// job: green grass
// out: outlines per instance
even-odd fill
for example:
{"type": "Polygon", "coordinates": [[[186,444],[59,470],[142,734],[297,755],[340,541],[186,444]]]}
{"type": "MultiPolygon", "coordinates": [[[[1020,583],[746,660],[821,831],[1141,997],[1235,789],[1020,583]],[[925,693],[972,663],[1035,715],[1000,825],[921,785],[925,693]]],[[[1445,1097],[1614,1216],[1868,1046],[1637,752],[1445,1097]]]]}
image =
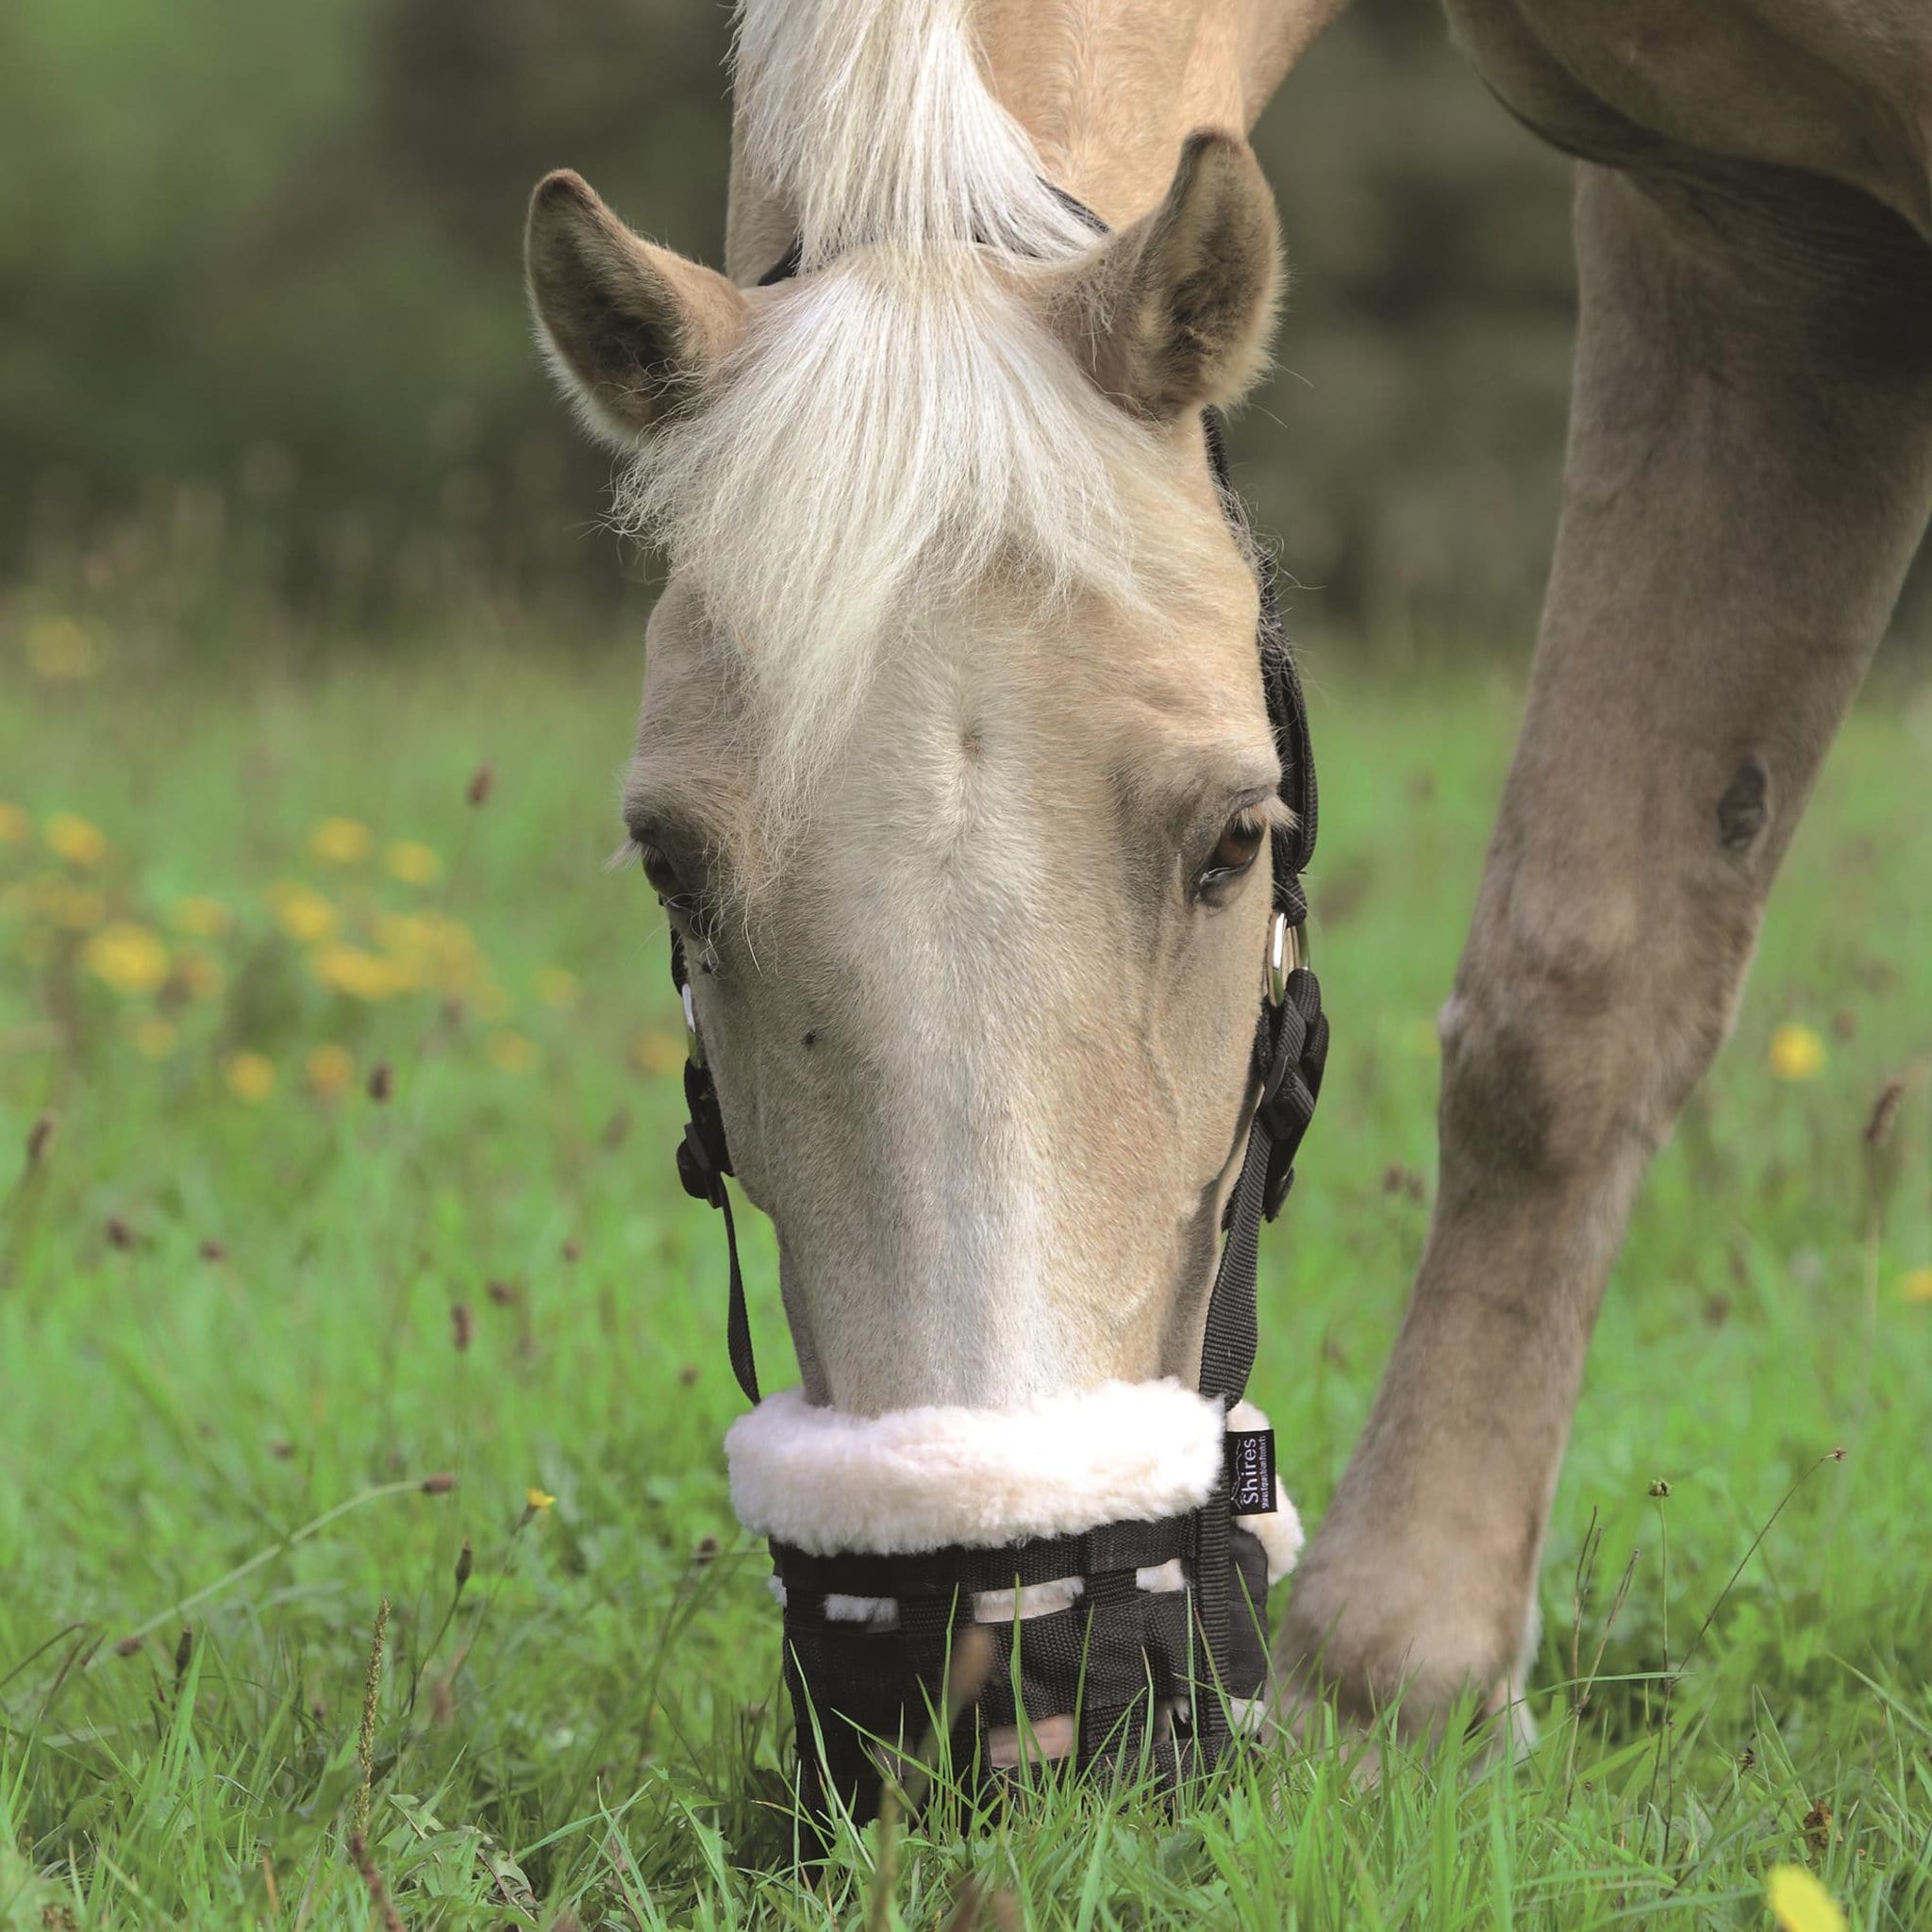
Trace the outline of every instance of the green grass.
{"type": "MultiPolygon", "coordinates": [[[[1932,1925],[1932,1308],[1906,1292],[1932,1258],[1932,824],[1924,808],[1932,691],[1903,674],[1848,728],[1793,856],[1736,1036],[1645,1192],[1603,1320],[1549,1540],[1534,1700],[1543,1742],[1514,1769],[1479,1765],[1465,1745],[1388,1753],[1380,1785],[1359,1788],[1335,1745],[1253,1754],[1176,1813],[1141,1793],[1045,1795],[976,1832],[952,1819],[841,1844],[814,1891],[793,1878],[782,1799],[788,1736],[763,1562],[729,1521],[719,1439],[741,1404],[724,1361],[721,1231],[674,1184],[677,1042],[659,919],[637,877],[605,874],[637,669],[629,656],[559,660],[550,645],[175,682],[103,640],[109,676],[36,684],[0,635],[0,794],[32,821],[0,854],[0,1926],[360,1926],[380,1922],[346,1849],[364,1783],[357,1755],[373,1618],[391,1604],[368,1795],[368,1853],[408,1926],[939,1925],[974,1878],[988,1924],[1418,1927],[1766,1924],[1766,1872],[1808,1862],[1858,1926],[1932,1925]],[[426,909],[475,933],[474,957],[440,941],[449,987],[364,1003],[324,989],[268,908],[280,880],[316,885],[358,932],[426,909]],[[309,858],[309,828],[333,813],[432,846],[446,871],[428,888],[309,858]],[[171,978],[156,991],[114,991],[54,919],[131,921],[163,936],[171,978]],[[190,992],[169,908],[191,893],[220,900],[235,920],[190,992]],[[92,870],[51,858],[39,827],[64,808],[107,835],[92,870]],[[1789,1022],[1823,1039],[1816,1078],[1774,1079],[1767,1043],[1789,1022]],[[307,1091],[307,1057],[325,1043],[354,1056],[356,1081],[333,1100],[307,1091]],[[276,1085],[252,1103],[229,1091],[234,1054],[264,1056],[276,1085]],[[1886,1146],[1861,1137],[1883,1081],[1908,1080],[1886,1146]],[[57,1122],[37,1163],[21,1155],[43,1111],[57,1122]],[[464,787],[486,759],[495,791],[474,808],[464,787]],[[363,1085],[378,1060],[394,1070],[386,1105],[363,1085]]],[[[1267,1245],[1258,1396],[1274,1415],[1290,1485],[1317,1520],[1366,1409],[1426,1225],[1436,1073],[1430,1024],[1457,953],[1520,698],[1507,680],[1359,680],[1315,666],[1325,793],[1318,946],[1338,1044],[1291,1214],[1267,1245]]],[[[768,1236],[750,1242],[753,1312],[769,1381],[786,1373],[768,1236]]]]}

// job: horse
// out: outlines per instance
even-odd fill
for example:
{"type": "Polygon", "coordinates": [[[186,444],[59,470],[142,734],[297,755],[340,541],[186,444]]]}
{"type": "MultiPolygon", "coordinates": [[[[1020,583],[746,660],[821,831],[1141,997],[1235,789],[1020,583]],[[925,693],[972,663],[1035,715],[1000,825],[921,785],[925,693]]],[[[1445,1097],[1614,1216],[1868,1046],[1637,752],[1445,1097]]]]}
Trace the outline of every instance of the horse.
{"type": "MultiPolygon", "coordinates": [[[[1253,1015],[1271,912],[1263,853],[1293,830],[1257,657],[1257,558],[1223,505],[1202,411],[1236,403],[1267,358],[1281,275],[1274,208],[1245,137],[1340,0],[740,0],[729,215],[723,273],[641,241],[572,173],[537,187],[525,243],[539,342],[587,426],[622,454],[617,521],[665,549],[624,819],[690,964],[691,1015],[742,1187],[776,1227],[782,1300],[804,1382],[758,1507],[847,1509],[858,1536],[902,1505],[951,1508],[997,1540],[1006,1491],[1112,1483],[1120,1509],[1154,1507],[1153,1391],[1192,1390],[1225,1210],[1257,1100],[1253,1015]],[[965,1461],[914,1498],[854,1484],[847,1451],[912,1418],[952,1452],[1025,1439],[1024,1471],[965,1461]]],[[[1544,1534],[1594,1319],[1639,1180],[1731,1024],[1769,891],[1932,507],[1932,188],[1926,167],[1932,24],[1900,0],[1447,0],[1452,27],[1505,110],[1574,158],[1579,325],[1561,516],[1522,727],[1454,988],[1441,1012],[1440,1188],[1411,1298],[1367,1425],[1297,1573],[1275,1650],[1278,1711],[1320,1698],[1424,1732],[1469,1697],[1520,1738],[1544,1534]]]]}

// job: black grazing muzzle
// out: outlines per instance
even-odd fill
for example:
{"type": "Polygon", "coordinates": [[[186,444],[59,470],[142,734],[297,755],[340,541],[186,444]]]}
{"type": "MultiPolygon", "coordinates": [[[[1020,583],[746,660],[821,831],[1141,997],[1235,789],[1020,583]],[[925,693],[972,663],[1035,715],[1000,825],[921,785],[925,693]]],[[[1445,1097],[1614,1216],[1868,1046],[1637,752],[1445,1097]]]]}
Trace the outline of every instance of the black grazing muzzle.
{"type": "MultiPolygon", "coordinates": [[[[922,1753],[941,1735],[955,1779],[972,1789],[1000,1777],[1014,1760],[1061,1759],[1080,1771],[1145,1769],[1172,1787],[1214,1765],[1225,1750],[1244,1705],[1266,1687],[1270,1519],[1278,1507],[1272,1432],[1232,1425],[1193,1462],[1191,1489],[1124,1521],[1061,1513],[1051,1528],[1009,1535],[1011,1522],[951,1541],[900,1524],[803,1536],[744,1472],[733,1441],[733,1497],[747,1526],[767,1533],[783,1608],[786,1673],[796,1717],[802,1802],[816,1820],[844,1807],[861,1823],[874,1813],[896,1754],[922,1753]]],[[[1258,573],[1258,660],[1292,824],[1272,835],[1274,915],[1253,1069],[1257,1093],[1240,1174],[1224,1211],[1224,1239],[1206,1321],[1198,1394],[1222,1416],[1241,1405],[1257,1341],[1256,1287],[1259,1227],[1280,1209],[1320,1089],[1329,1036],[1315,976],[1303,962],[1304,872],[1315,848],[1318,799],[1304,693],[1284,640],[1269,560],[1248,541],[1246,517],[1232,486],[1219,413],[1207,410],[1204,429],[1221,502],[1258,573]]],[[[715,1089],[704,1058],[676,934],[671,962],[687,1017],[689,1124],[676,1160],[685,1191],[724,1212],[731,1258],[727,1330],[732,1369],[754,1410],[733,1436],[795,1395],[761,1406],[725,1177],[733,1172],[715,1089]]],[[[913,1428],[972,1412],[912,1409],[880,1422],[913,1428]]],[[[761,1454],[783,1475],[784,1440],[768,1431],[761,1454]]],[[[763,279],[775,282],[797,271],[796,251],[763,279]]],[[[981,1415],[997,1445],[1008,1417],[981,1415]]],[[[1093,1511],[1111,1507],[1107,1485],[1095,1482],[1093,1511]]],[[[1067,1472],[1041,1468],[1063,1491],[1067,1472]]]]}

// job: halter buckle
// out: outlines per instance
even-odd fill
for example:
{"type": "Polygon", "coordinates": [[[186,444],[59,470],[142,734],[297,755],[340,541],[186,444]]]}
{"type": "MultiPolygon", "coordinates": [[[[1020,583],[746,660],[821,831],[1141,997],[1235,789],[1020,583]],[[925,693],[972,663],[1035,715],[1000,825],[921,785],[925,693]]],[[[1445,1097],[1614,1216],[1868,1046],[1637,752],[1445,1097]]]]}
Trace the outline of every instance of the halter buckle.
{"type": "Polygon", "coordinates": [[[688,1058],[691,1065],[701,1068],[707,1065],[691,985],[687,982],[680,988],[682,1009],[686,1032],[688,1058]]]}
{"type": "Polygon", "coordinates": [[[1308,955],[1303,927],[1290,923],[1286,913],[1278,910],[1272,917],[1266,961],[1268,997],[1272,1005],[1279,1007],[1286,1002],[1289,977],[1307,963],[1308,955]]]}

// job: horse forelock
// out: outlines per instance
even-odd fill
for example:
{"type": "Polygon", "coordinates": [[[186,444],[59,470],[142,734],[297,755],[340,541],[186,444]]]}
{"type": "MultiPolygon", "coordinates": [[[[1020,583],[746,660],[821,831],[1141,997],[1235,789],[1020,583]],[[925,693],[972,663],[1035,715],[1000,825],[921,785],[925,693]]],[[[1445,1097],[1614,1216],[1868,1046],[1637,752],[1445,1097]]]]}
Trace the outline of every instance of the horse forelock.
{"type": "Polygon", "coordinates": [[[845,738],[885,650],[931,634],[934,610],[972,606],[990,579],[1048,606],[1091,591],[1117,608],[1153,608],[1152,580],[1173,575],[1177,520],[1157,434],[1101,395],[1047,327],[1028,288],[1094,244],[1093,232],[1047,188],[1030,141],[990,92],[958,0],[743,0],[736,49],[741,134],[750,167],[794,216],[803,273],[756,304],[741,344],[687,411],[657,431],[634,458],[617,491],[619,525],[661,545],[741,670],[758,741],[760,804],[773,820],[790,813],[845,738]],[[1155,554],[1141,538],[1152,520],[1171,535],[1155,554]]]}

